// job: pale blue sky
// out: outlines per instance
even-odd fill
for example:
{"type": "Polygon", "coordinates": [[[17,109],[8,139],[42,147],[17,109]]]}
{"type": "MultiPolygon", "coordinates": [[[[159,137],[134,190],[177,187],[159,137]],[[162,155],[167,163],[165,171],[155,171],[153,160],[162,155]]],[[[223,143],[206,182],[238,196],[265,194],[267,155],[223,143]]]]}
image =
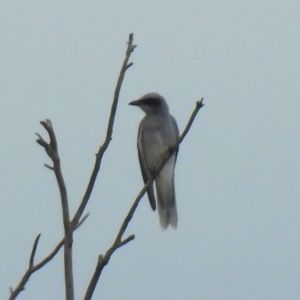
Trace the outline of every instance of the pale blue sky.
{"type": "MultiPolygon", "coordinates": [[[[127,73],[121,94],[112,142],[105,156],[96,186],[86,211],[92,214],[75,235],[74,250],[75,283],[77,298],[81,300],[96,264],[97,257],[110,246],[125,215],[142,185],[136,150],[137,126],[144,113],[135,108],[128,106],[128,102],[148,92],[156,91],[164,95],[182,131],[196,102],[203,96],[205,104],[180,150],[176,170],[176,185],[179,219],[178,229],[161,232],[157,214],[152,212],[146,198],[142,201],[125,235],[136,234],[135,240],[115,253],[105,270],[95,293],[95,299],[158,300],[166,299],[241,300],[300,300],[300,204],[299,200],[300,164],[299,120],[300,116],[299,85],[300,63],[300,1],[115,1],[27,1],[2,1],[0,12],[0,157],[1,181],[0,238],[0,299],[7,299],[10,286],[15,286],[27,267],[33,240],[38,233],[42,233],[37,255],[38,261],[51,251],[63,234],[59,197],[54,174],[42,165],[50,162],[42,148],[35,143],[35,131],[47,137],[39,121],[45,118],[52,119],[58,139],[63,170],[69,193],[70,209],[73,214],[84,192],[94,161],[94,155],[104,137],[115,84],[124,55],[129,32],[134,32],[137,47],[131,59],[135,64],[127,73]]],[[[54,260],[31,278],[19,299],[64,299],[63,265],[61,252],[54,260]]]]}

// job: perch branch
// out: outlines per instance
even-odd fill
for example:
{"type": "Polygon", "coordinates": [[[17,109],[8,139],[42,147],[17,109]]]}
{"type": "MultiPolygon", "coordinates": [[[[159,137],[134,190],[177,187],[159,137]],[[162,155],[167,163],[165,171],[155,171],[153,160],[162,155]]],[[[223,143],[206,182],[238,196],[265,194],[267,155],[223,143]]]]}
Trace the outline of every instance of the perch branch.
{"type": "Polygon", "coordinates": [[[96,268],[93,275],[86,292],[84,300],[89,300],[91,299],[95,289],[98,281],[104,268],[108,263],[112,255],[117,249],[121,247],[135,238],[134,234],[129,236],[129,237],[122,241],[122,237],[126,230],[134,214],[137,207],[143,196],[151,184],[155,179],[161,171],[171,156],[178,148],[190,129],[195,118],[200,109],[204,106],[202,97],[202,100],[196,102],[196,106],[187,124],[185,129],[179,138],[176,144],[167,152],[165,157],[157,169],[155,174],[144,186],[136,198],[122,224],[115,240],[113,244],[107,251],[104,256],[100,254],[96,268]]]}

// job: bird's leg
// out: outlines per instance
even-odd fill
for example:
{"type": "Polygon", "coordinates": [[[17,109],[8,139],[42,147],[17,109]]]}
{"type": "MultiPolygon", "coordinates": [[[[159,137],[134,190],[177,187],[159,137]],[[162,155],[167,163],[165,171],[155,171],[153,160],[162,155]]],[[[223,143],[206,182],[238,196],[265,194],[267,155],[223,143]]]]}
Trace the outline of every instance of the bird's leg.
{"type": "Polygon", "coordinates": [[[160,175],[157,170],[158,169],[157,166],[154,166],[152,172],[151,172],[153,177],[159,177],[160,175]]]}

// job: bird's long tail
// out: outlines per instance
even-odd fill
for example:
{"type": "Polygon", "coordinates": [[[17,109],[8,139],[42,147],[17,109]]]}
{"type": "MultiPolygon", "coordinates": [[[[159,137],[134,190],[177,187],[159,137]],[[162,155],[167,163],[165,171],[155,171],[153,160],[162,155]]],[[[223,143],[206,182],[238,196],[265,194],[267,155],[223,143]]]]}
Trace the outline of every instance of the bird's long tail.
{"type": "Polygon", "coordinates": [[[155,180],[158,204],[158,211],[160,222],[161,228],[166,229],[170,224],[173,228],[177,228],[178,218],[177,213],[175,191],[174,180],[174,176],[175,156],[172,155],[168,162],[155,180]]]}

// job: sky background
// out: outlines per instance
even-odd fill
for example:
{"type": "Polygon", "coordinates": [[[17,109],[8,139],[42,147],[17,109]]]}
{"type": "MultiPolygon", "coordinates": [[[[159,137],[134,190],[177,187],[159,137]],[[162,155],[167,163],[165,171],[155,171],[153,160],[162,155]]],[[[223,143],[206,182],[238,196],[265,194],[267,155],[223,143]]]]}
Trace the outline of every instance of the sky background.
{"type": "MultiPolygon", "coordinates": [[[[135,65],[128,70],[121,92],[112,141],[107,151],[91,198],[86,210],[91,215],[74,236],[74,258],[76,299],[82,299],[97,262],[98,255],[105,252],[113,241],[122,221],[142,186],[136,147],[137,127],[144,114],[138,108],[127,106],[129,102],[148,92],[158,92],[165,96],[182,132],[197,100],[203,97],[205,105],[200,111],[192,128],[180,148],[176,169],[176,187],[179,221],[177,230],[168,229],[164,233],[160,228],[157,213],[152,213],[147,198],[143,199],[124,237],[135,233],[136,239],[116,252],[105,269],[94,295],[94,299],[159,300],[165,299],[242,300],[300,300],[300,172],[299,85],[300,63],[300,1],[198,1],[115,1],[17,1],[1,1],[0,16],[0,208],[0,299],[8,299],[10,286],[16,286],[27,267],[32,244],[37,234],[42,234],[36,256],[37,262],[45,257],[62,237],[63,231],[59,195],[54,174],[42,165],[51,162],[42,147],[35,143],[35,132],[48,136],[38,121],[48,118],[52,120],[57,136],[63,171],[68,190],[71,215],[75,212],[85,191],[97,151],[105,136],[108,117],[116,82],[124,56],[129,33],[134,32],[134,43],[138,45],[131,58],[135,65]]],[[[63,261],[61,251],[50,263],[31,277],[19,299],[64,299],[63,261]]]]}

